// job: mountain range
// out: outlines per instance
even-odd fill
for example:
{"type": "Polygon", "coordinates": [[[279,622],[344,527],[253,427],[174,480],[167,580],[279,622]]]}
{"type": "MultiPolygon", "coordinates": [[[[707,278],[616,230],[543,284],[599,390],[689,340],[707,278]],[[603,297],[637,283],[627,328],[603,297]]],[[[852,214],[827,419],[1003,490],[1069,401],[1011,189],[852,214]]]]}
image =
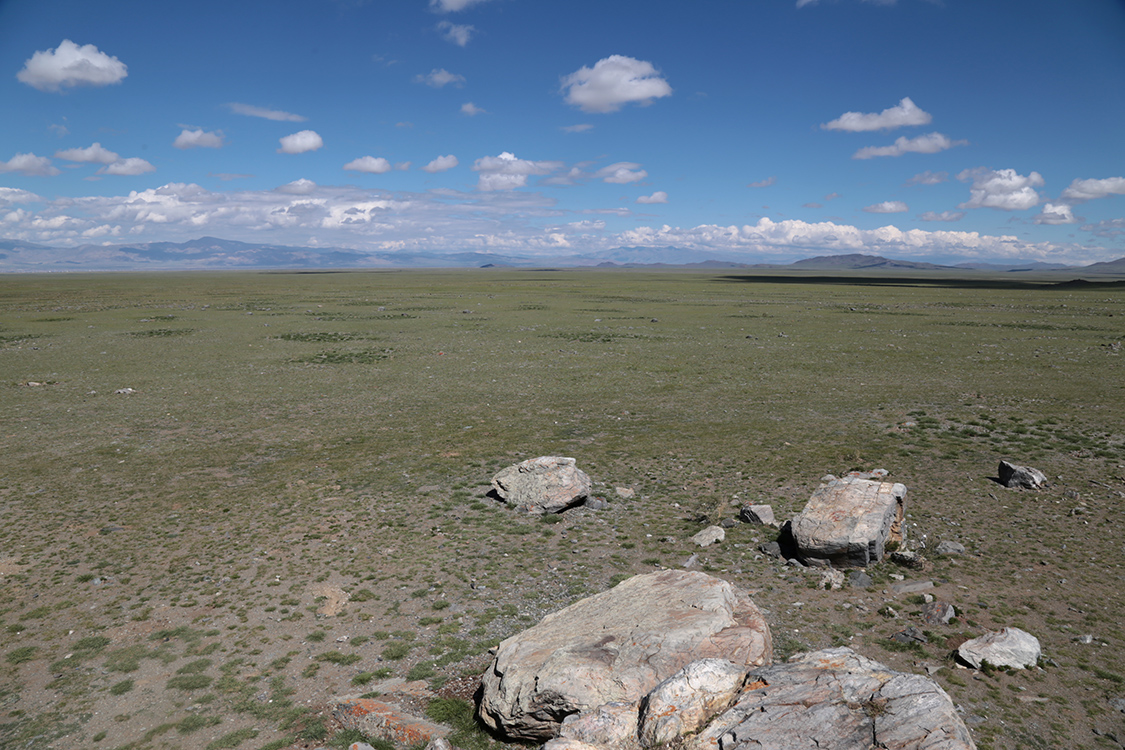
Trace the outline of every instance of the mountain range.
{"type": "Polygon", "coordinates": [[[443,253],[402,251],[368,252],[336,247],[306,247],[244,242],[208,237],[182,242],[157,242],[104,245],[89,244],[64,248],[0,238],[0,272],[219,270],[296,269],[490,267],[546,267],[766,269],[841,271],[968,271],[1012,273],[1029,272],[1063,272],[1087,275],[1125,275],[1125,258],[1083,266],[1030,262],[1001,264],[977,262],[952,265],[897,260],[865,254],[818,256],[786,264],[749,264],[726,254],[671,247],[618,247],[595,255],[574,255],[549,257],[467,251],[443,253]]]}

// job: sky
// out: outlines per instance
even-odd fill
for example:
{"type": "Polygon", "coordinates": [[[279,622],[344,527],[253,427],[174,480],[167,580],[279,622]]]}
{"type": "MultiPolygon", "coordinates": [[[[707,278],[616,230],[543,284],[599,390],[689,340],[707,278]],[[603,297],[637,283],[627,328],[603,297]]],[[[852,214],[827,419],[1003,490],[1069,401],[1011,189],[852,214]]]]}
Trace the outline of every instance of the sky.
{"type": "Polygon", "coordinates": [[[130,0],[0,0],[0,238],[64,247],[217,237],[252,242],[376,251],[483,252],[537,256],[595,255],[619,247],[680,247],[747,262],[785,262],[818,255],[865,253],[906,260],[1088,263],[1125,257],[1125,0],[703,0],[699,2],[548,0],[204,0],[179,5],[130,0]]]}

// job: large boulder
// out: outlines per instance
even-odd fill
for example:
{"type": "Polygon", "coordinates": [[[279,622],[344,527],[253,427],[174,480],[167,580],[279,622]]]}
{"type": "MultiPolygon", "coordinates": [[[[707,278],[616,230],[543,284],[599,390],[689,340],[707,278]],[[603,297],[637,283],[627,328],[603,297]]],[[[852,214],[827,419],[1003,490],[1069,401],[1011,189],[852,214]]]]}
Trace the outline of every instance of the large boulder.
{"type": "Polygon", "coordinates": [[[838,567],[864,567],[881,561],[888,544],[902,542],[905,535],[903,520],[907,488],[902,484],[851,477],[830,480],[815,491],[803,511],[792,520],[791,531],[798,558],[811,563],[829,563],[838,567]]]}
{"type": "Polygon", "coordinates": [[[617,704],[614,731],[568,734],[547,743],[543,750],[656,750],[672,746],[690,750],[808,750],[851,750],[876,747],[900,750],[974,750],[975,744],[947,694],[933,680],[920,675],[896,672],[847,648],[835,648],[794,656],[787,664],[748,668],[711,659],[692,663],[653,690],[637,704],[617,704]],[[629,711],[638,715],[635,725],[629,711]]]}
{"type": "Polygon", "coordinates": [[[981,668],[985,662],[993,666],[1020,669],[1036,665],[1041,655],[1041,648],[1038,639],[1023,630],[1009,627],[998,631],[993,631],[977,638],[966,641],[958,647],[957,656],[975,668],[981,668]]]}
{"type": "Polygon", "coordinates": [[[492,478],[492,487],[501,499],[521,510],[534,514],[559,513],[584,501],[590,493],[592,483],[588,475],[576,467],[575,458],[552,456],[544,456],[527,460],[504,469],[492,478]]]}
{"type": "Polygon", "coordinates": [[[1032,467],[1017,465],[1002,459],[999,465],[998,473],[1000,481],[1006,488],[1025,489],[1039,489],[1047,485],[1047,478],[1042,472],[1032,467]]]}
{"type": "Polygon", "coordinates": [[[541,742],[555,736],[565,717],[612,703],[633,703],[691,662],[704,658],[721,658],[739,665],[762,666],[772,660],[771,636],[766,621],[749,596],[727,582],[702,573],[670,570],[632,577],[609,590],[587,598],[544,618],[539,624],[502,642],[483,679],[478,713],[484,724],[512,740],[541,742]]]}

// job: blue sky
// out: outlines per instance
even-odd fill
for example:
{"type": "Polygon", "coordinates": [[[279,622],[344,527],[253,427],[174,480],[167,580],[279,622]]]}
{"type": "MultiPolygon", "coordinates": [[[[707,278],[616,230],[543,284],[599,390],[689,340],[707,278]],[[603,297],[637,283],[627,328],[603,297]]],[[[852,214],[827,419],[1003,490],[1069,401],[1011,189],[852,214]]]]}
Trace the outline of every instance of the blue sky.
{"type": "Polygon", "coordinates": [[[1033,260],[1076,263],[1125,257],[1125,3],[1120,0],[760,0],[688,3],[521,0],[245,0],[171,5],[129,1],[0,0],[0,237],[60,246],[190,239],[206,235],[246,241],[377,250],[482,251],[547,256],[589,254],[620,246],[684,247],[754,262],[858,252],[934,262],[1033,260]]]}

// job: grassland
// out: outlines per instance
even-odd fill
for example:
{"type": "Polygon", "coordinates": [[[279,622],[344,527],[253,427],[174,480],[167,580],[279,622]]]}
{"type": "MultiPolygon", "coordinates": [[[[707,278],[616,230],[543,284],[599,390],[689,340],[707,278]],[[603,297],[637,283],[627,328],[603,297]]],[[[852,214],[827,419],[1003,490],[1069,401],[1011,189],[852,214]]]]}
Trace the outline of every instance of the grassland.
{"type": "Polygon", "coordinates": [[[440,691],[482,671],[489,647],[557,608],[655,566],[678,567],[695,550],[702,569],[744,586],[767,612],[780,653],[844,643],[902,670],[942,667],[934,676],[964,710],[981,748],[1114,747],[1125,734],[1114,700],[1125,697],[1122,507],[1125,490],[1125,295],[1118,289],[941,280],[931,283],[640,272],[475,270],[402,272],[0,276],[0,451],[0,746],[14,748],[317,747],[333,738],[323,710],[333,696],[361,693],[386,675],[421,678],[440,691]],[[758,554],[765,530],[740,524],[718,546],[693,550],[687,537],[750,502],[770,502],[781,518],[799,511],[823,474],[880,466],[908,486],[909,535],[917,542],[960,541],[969,554],[936,560],[923,572],[876,566],[874,588],[820,591],[815,577],[758,554]],[[606,511],[571,510],[556,524],[517,516],[486,497],[490,476],[508,464],[543,453],[575,456],[611,505],[606,511]],[[982,674],[956,669],[947,654],[957,641],[1007,624],[1033,632],[1045,647],[1043,669],[982,674]],[[916,622],[917,603],[881,593],[891,574],[931,578],[960,615],[951,626],[927,626],[931,643],[902,651],[888,636],[916,622]],[[1008,491],[992,481],[1001,457],[1038,467],[1053,480],[1045,492],[1008,491]],[[616,487],[633,488],[635,499],[618,499],[616,487]]]}

